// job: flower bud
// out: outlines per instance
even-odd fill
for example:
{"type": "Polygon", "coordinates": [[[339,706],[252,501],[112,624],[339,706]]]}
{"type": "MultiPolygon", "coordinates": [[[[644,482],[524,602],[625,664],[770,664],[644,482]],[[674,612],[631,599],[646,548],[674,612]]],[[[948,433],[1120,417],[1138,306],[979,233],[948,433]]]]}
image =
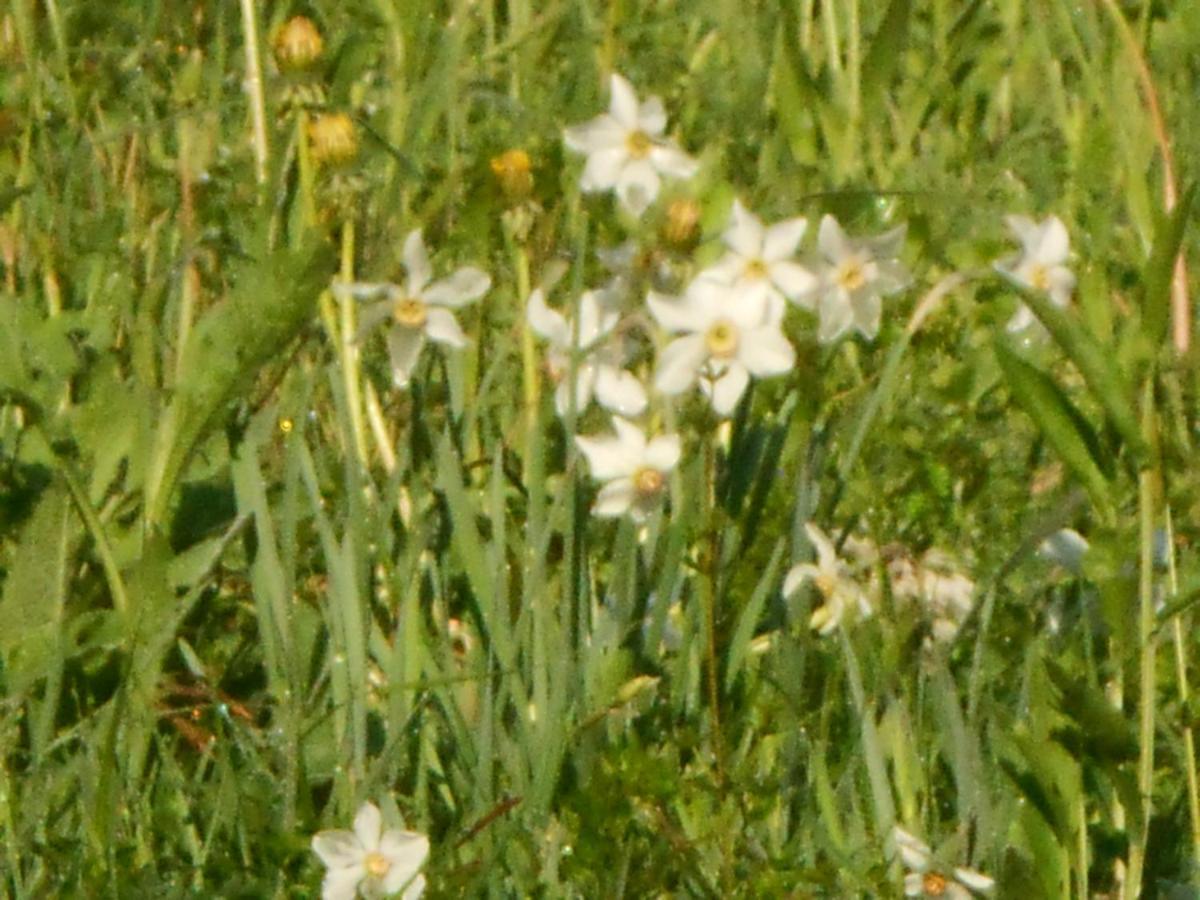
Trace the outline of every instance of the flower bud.
{"type": "Polygon", "coordinates": [[[312,66],[321,56],[323,49],[323,40],[314,23],[306,16],[295,16],[287,21],[276,35],[274,42],[274,54],[280,69],[285,72],[302,71],[312,66]]]}
{"type": "Polygon", "coordinates": [[[523,200],[532,192],[533,183],[531,172],[531,162],[527,153],[519,148],[509,150],[490,160],[490,167],[507,201],[514,204],[523,200]]]}
{"type": "Polygon", "coordinates": [[[694,249],[699,240],[701,211],[699,204],[692,198],[679,198],[670,202],[666,210],[666,214],[661,233],[664,243],[673,250],[680,252],[689,252],[694,249]]]}
{"type": "Polygon", "coordinates": [[[349,163],[357,156],[359,145],[354,123],[347,114],[339,112],[320,114],[314,117],[307,128],[313,159],[318,165],[338,166],[349,163]]]}

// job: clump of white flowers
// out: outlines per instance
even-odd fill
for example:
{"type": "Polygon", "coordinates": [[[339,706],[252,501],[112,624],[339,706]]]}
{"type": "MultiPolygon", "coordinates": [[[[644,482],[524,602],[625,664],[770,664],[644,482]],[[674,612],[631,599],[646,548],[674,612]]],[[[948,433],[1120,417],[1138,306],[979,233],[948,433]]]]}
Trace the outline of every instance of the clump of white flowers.
{"type": "Polygon", "coordinates": [[[384,829],[382,814],[376,805],[366,801],[359,809],[355,817],[352,831],[342,830],[321,831],[312,838],[312,848],[327,868],[322,887],[322,900],[351,900],[360,895],[366,899],[392,896],[402,891],[402,900],[417,900],[423,895],[425,880],[420,871],[429,852],[429,839],[421,834],[400,829],[384,829]]]}
{"type": "MultiPolygon", "coordinates": [[[[1064,223],[1056,216],[1051,215],[1039,223],[1024,215],[1009,215],[1004,218],[1011,233],[1021,245],[1020,254],[994,263],[997,271],[1023,287],[1046,293],[1054,304],[1060,307],[1067,307],[1076,283],[1075,275],[1065,265],[1070,255],[1069,236],[1064,223]]],[[[1035,322],[1035,316],[1023,303],[1006,327],[1011,332],[1022,331],[1035,322]]]]}
{"type": "Polygon", "coordinates": [[[929,624],[929,637],[932,643],[949,643],[955,638],[974,605],[975,582],[958,568],[948,554],[937,548],[930,548],[916,560],[903,551],[892,551],[887,563],[889,581],[893,598],[901,605],[915,605],[929,624]]]}
{"type": "Polygon", "coordinates": [[[588,156],[579,185],[586,192],[615,190],[622,206],[639,217],[659,195],[663,176],[684,179],[692,177],[698,169],[697,162],[663,137],[667,120],[661,99],[654,95],[640,104],[630,82],[615,72],[610,79],[611,97],[609,111],[583,124],[566,129],[564,136],[568,148],[588,156]]]}
{"type": "Polygon", "coordinates": [[[391,322],[387,339],[394,384],[398,387],[407,386],[426,340],[456,348],[464,347],[469,342],[451,311],[477,299],[487,292],[491,284],[491,277],[475,267],[462,267],[445,279],[433,281],[431,264],[423,241],[421,229],[409,233],[404,243],[403,256],[406,278],[403,285],[388,283],[340,282],[334,284],[334,292],[368,302],[360,315],[359,334],[363,335],[384,322],[391,322]]]}
{"type": "Polygon", "coordinates": [[[961,867],[943,870],[936,866],[930,846],[898,825],[893,828],[891,836],[892,843],[907,870],[904,881],[905,897],[944,898],[951,900],[969,900],[977,894],[989,894],[996,884],[992,878],[972,869],[961,867]]]}
{"type": "Polygon", "coordinates": [[[787,573],[783,586],[784,598],[794,595],[804,584],[813,584],[822,602],[811,614],[809,626],[823,635],[831,634],[842,624],[849,625],[858,619],[869,617],[873,611],[871,593],[865,588],[848,563],[839,556],[833,544],[823,531],[812,522],[805,524],[805,531],[817,555],[816,563],[798,563],[787,573]]]}

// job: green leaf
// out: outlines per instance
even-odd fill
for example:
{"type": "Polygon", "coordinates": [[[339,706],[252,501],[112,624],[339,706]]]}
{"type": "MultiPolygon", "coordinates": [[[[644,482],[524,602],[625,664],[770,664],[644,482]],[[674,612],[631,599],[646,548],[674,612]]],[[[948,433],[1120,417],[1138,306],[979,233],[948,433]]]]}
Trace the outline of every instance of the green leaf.
{"type": "Polygon", "coordinates": [[[863,63],[862,87],[864,98],[870,101],[885,91],[907,46],[911,6],[911,0],[892,0],[882,22],[873,39],[863,63]]]}
{"type": "Polygon", "coordinates": [[[1160,346],[1166,335],[1170,318],[1171,286],[1175,265],[1195,195],[1195,185],[1191,185],[1184,193],[1182,198],[1172,211],[1161,218],[1157,225],[1151,254],[1142,273],[1142,313],[1145,331],[1155,348],[1160,346]]]}
{"type": "Polygon", "coordinates": [[[1090,425],[1072,404],[1052,378],[1023,359],[1001,338],[995,342],[996,356],[1014,398],[1032,419],[1057,453],[1084,485],[1096,506],[1106,515],[1111,515],[1113,507],[1109,492],[1109,484],[1100,464],[1099,443],[1090,425]]]}
{"type": "Polygon", "coordinates": [[[1089,388],[1124,441],[1139,459],[1144,459],[1148,453],[1139,425],[1133,400],[1134,394],[1112,351],[1102,346],[1083,324],[1070,314],[1056,306],[1045,293],[1026,289],[1014,284],[1014,288],[1020,292],[1023,301],[1034,313],[1080,372],[1089,388]]]}

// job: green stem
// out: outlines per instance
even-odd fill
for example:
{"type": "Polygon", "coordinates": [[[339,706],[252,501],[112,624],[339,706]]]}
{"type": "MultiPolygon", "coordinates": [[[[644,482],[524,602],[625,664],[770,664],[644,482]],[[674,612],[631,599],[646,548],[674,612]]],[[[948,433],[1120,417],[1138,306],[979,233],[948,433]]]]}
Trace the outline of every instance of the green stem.
{"type": "Polygon", "coordinates": [[[260,59],[257,20],[254,0],[241,0],[246,61],[246,89],[250,99],[253,127],[253,145],[255,153],[256,179],[259,185],[265,184],[267,177],[268,156],[269,152],[268,145],[262,71],[260,59]]]}
{"type": "MultiPolygon", "coordinates": [[[[1194,865],[1200,866],[1200,785],[1197,775],[1194,735],[1191,726],[1183,725],[1184,758],[1188,800],[1189,816],[1192,834],[1194,865]]],[[[1181,708],[1188,709],[1190,692],[1187,674],[1188,669],[1187,648],[1181,614],[1172,616],[1172,635],[1175,651],[1177,686],[1181,708]]],[[[1174,533],[1172,519],[1169,506],[1165,511],[1168,540],[1168,594],[1172,599],[1178,596],[1178,582],[1174,549],[1174,533]]]]}
{"type": "MultiPolygon", "coordinates": [[[[345,293],[338,297],[340,317],[340,359],[348,412],[357,454],[361,465],[365,468],[368,463],[368,444],[364,419],[361,385],[361,367],[356,339],[356,311],[354,298],[345,293]]],[[[342,226],[340,279],[348,282],[354,280],[355,231],[353,221],[347,219],[342,226]]]]}
{"type": "Polygon", "coordinates": [[[838,626],[838,631],[845,655],[847,676],[855,708],[859,716],[864,756],[867,768],[875,815],[876,833],[881,839],[889,834],[896,819],[895,808],[888,781],[886,768],[875,723],[873,706],[868,704],[857,660],[849,634],[844,626],[838,626]]]}

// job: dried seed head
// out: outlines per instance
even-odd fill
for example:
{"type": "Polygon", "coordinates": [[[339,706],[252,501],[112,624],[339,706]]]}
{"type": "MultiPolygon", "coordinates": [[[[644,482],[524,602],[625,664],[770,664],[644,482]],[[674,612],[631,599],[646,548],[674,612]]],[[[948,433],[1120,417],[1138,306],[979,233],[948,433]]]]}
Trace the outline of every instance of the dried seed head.
{"type": "Polygon", "coordinates": [[[523,149],[515,148],[506,151],[490,160],[490,167],[506,199],[511,203],[521,202],[532,192],[533,182],[531,172],[531,159],[523,149]]]}
{"type": "Polygon", "coordinates": [[[319,165],[343,165],[352,161],[357,156],[359,145],[354,123],[346,113],[328,113],[318,115],[309,123],[308,132],[314,161],[319,165]]]}
{"type": "Polygon", "coordinates": [[[695,248],[700,236],[701,207],[695,200],[690,198],[678,198],[669,203],[666,210],[666,216],[662,231],[662,237],[665,244],[673,250],[681,252],[689,252],[695,248]]]}
{"type": "Polygon", "coordinates": [[[323,51],[323,40],[315,24],[306,16],[295,16],[287,21],[276,35],[274,42],[274,54],[280,69],[285,72],[294,72],[306,70],[316,63],[323,51]]]}

